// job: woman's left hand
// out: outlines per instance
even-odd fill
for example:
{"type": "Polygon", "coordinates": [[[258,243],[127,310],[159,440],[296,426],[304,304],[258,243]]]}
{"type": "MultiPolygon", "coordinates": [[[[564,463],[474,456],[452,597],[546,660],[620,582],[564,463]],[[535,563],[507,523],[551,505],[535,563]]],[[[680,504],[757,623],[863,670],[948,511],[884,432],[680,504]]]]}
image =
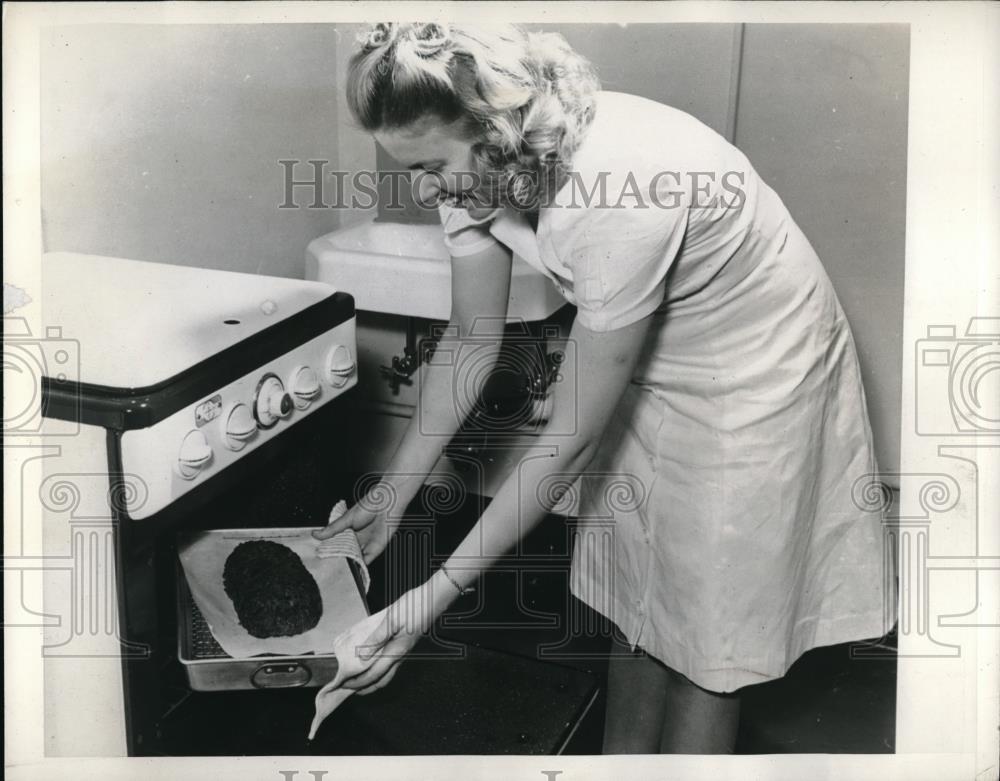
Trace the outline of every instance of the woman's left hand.
{"type": "Polygon", "coordinates": [[[429,589],[424,586],[408,591],[389,607],[381,624],[356,651],[363,660],[375,658],[367,669],[355,676],[344,680],[341,685],[345,688],[354,689],[357,694],[367,694],[384,687],[391,681],[399,665],[423,634],[430,630],[437,613],[429,596],[429,589]]]}

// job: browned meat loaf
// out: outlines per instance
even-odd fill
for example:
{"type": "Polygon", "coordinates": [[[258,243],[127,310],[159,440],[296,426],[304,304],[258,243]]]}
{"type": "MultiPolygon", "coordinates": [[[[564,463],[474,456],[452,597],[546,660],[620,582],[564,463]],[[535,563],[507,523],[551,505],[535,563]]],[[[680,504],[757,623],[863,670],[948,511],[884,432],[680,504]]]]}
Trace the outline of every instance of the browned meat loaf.
{"type": "Polygon", "coordinates": [[[225,592],[232,601],[240,623],[251,636],[259,638],[297,635],[316,627],[322,614],[322,599],[316,582],[297,554],[285,545],[265,540],[253,540],[239,544],[228,557],[224,566],[223,581],[225,592]]]}

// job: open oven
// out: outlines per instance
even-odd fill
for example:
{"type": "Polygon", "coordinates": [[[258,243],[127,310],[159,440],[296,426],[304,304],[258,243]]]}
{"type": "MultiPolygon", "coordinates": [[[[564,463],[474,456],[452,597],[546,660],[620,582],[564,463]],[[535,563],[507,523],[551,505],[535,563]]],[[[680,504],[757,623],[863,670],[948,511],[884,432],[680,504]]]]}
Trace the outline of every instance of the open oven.
{"type": "MultiPolygon", "coordinates": [[[[178,558],[178,544],[192,534],[214,530],[304,529],[322,524],[339,498],[354,502],[351,458],[357,376],[354,300],[326,284],[57,252],[42,261],[47,344],[63,358],[43,381],[43,433],[58,452],[44,461],[41,493],[43,520],[45,615],[56,618],[45,627],[44,665],[46,754],[59,756],[423,753],[543,753],[561,750],[592,707],[598,691],[595,677],[580,669],[458,641],[429,638],[422,644],[428,664],[405,665],[390,687],[332,715],[312,744],[306,741],[316,690],[335,675],[336,658],[322,653],[233,659],[222,650],[193,600],[178,558]]],[[[391,571],[406,540],[429,540],[426,521],[406,528],[372,571],[373,610],[382,607],[399,576],[391,571]]],[[[337,595],[362,617],[369,609],[363,564],[345,558],[351,583],[337,595]]],[[[428,574],[409,566],[409,576],[428,574]]]]}

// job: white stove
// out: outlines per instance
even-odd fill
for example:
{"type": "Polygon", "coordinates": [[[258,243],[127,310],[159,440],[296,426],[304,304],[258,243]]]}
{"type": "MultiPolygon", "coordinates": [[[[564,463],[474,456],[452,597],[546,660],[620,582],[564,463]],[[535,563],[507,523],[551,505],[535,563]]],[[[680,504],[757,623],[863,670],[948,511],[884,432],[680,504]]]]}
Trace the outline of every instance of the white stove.
{"type": "Polygon", "coordinates": [[[52,377],[47,384],[46,417],[70,417],[120,433],[122,470],[141,479],[147,489],[139,506],[137,496],[126,497],[129,517],[138,521],[157,512],[357,384],[353,306],[326,284],[68,253],[45,255],[43,317],[48,329],[57,328],[79,342],[79,382],[63,386],[52,377]]]}
{"type": "Polygon", "coordinates": [[[250,526],[321,524],[342,488],[322,458],[344,446],[322,426],[344,406],[331,404],[357,385],[354,298],[323,283],[60,252],[42,257],[42,317],[51,360],[42,382],[42,434],[59,455],[45,459],[42,484],[45,614],[57,618],[45,626],[44,665],[46,754],[62,756],[154,755],[168,753],[171,735],[205,727],[197,723],[198,706],[184,708],[196,694],[175,686],[177,632],[173,596],[177,589],[175,538],[182,530],[250,526]]]}

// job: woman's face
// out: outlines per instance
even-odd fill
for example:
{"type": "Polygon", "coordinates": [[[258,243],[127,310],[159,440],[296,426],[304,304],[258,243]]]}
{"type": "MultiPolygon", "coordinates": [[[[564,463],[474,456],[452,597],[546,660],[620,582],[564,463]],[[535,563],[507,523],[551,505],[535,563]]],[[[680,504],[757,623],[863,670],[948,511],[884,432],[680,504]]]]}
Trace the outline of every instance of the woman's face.
{"type": "Polygon", "coordinates": [[[461,135],[459,123],[443,124],[435,117],[426,117],[402,129],[376,131],[373,135],[377,142],[401,165],[414,172],[412,177],[414,198],[424,206],[433,206],[440,198],[464,193],[469,195],[475,183],[472,149],[473,141],[461,135]]]}

